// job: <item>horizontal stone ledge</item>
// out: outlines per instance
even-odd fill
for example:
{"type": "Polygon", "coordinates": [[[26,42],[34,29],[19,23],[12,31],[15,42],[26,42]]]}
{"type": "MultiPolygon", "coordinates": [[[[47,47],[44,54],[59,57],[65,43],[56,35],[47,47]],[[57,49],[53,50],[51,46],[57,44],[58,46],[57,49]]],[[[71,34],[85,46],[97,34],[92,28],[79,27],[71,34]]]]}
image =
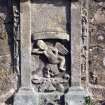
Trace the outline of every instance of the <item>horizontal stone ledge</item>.
{"type": "Polygon", "coordinates": [[[33,33],[32,36],[32,40],[46,39],[58,39],[65,40],[69,41],[70,39],[70,35],[66,33],[62,33],[50,32],[43,32],[41,33],[33,33]]]}

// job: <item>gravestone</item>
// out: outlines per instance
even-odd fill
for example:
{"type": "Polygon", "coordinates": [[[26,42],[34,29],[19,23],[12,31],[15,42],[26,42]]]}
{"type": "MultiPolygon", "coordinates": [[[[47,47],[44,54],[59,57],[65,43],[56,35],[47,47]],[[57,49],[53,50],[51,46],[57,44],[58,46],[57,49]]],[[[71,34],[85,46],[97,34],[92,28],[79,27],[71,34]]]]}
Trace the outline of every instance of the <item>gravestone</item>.
{"type": "MultiPolygon", "coordinates": [[[[17,54],[16,60],[17,68],[16,68],[21,78],[20,88],[14,97],[14,105],[65,105],[75,105],[78,103],[79,105],[83,105],[85,102],[84,98],[85,98],[87,94],[86,94],[85,90],[81,88],[81,65],[83,65],[83,69],[86,74],[87,70],[87,63],[86,65],[82,64],[88,59],[87,51],[86,53],[85,48],[87,49],[87,45],[88,35],[87,31],[82,33],[82,37],[81,34],[81,27],[85,28],[85,30],[88,30],[88,25],[83,21],[81,26],[81,19],[83,18],[87,19],[87,15],[86,15],[83,10],[83,14],[81,13],[81,9],[83,4],[73,0],[72,4],[69,0],[57,0],[59,1],[53,0],[22,0],[24,1],[20,1],[20,14],[21,15],[19,15],[14,2],[14,15],[15,16],[14,21],[14,33],[16,36],[15,49],[20,48],[20,54],[19,56],[19,51],[15,50],[15,54],[17,54]],[[19,24],[18,22],[18,18],[20,16],[20,17],[20,30],[18,26],[19,24]],[[21,35],[17,37],[19,30],[21,35]],[[86,59],[81,58],[82,55],[84,55],[86,59]],[[19,64],[20,66],[20,71],[19,68],[19,64]]],[[[86,3],[85,1],[86,5],[88,5],[87,1],[86,3]]],[[[86,10],[85,12],[88,14],[86,10]]],[[[87,80],[86,83],[87,85],[87,80]]]]}
{"type": "Polygon", "coordinates": [[[92,101],[94,101],[96,105],[101,105],[105,104],[105,77],[104,72],[105,66],[105,44],[105,25],[105,1],[103,0],[48,0],[1,0],[0,3],[0,105],[78,105],[93,104],[92,101]]]}

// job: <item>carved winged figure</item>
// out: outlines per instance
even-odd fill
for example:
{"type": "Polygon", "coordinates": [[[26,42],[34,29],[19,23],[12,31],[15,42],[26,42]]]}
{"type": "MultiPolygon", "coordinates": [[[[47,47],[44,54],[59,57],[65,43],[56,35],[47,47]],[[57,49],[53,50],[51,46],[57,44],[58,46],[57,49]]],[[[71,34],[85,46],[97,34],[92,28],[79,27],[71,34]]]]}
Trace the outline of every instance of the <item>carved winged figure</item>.
{"type": "Polygon", "coordinates": [[[32,53],[35,54],[41,54],[45,55],[48,60],[49,63],[52,64],[58,64],[59,68],[61,71],[65,71],[66,69],[64,67],[65,63],[65,59],[64,55],[67,55],[68,54],[68,50],[61,44],[60,43],[56,43],[56,46],[54,47],[48,45],[42,40],[38,40],[37,43],[37,47],[39,48],[35,49],[32,49],[32,53]]]}

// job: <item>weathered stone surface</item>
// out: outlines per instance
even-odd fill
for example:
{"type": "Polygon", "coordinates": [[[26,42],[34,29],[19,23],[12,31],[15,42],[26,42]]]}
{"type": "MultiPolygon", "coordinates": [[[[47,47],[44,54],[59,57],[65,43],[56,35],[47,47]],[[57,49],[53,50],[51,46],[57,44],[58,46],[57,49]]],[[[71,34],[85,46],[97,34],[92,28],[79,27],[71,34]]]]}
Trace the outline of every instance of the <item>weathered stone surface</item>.
{"type": "MultiPolygon", "coordinates": [[[[47,33],[50,37],[50,32],[52,37],[55,33],[56,34],[64,33],[65,34],[67,30],[66,29],[67,19],[66,14],[67,10],[66,12],[66,6],[68,2],[63,0],[55,1],[57,0],[50,1],[48,0],[44,1],[46,0],[41,0],[35,1],[33,0],[33,3],[31,5],[31,16],[32,14],[31,18],[32,22],[31,20],[32,34],[33,34],[37,37],[41,34],[43,36],[45,36],[47,33]]],[[[60,34],[62,35],[64,34],[60,34]]]]}
{"type": "Polygon", "coordinates": [[[49,94],[46,93],[44,94],[40,94],[39,97],[39,104],[37,105],[64,105],[64,98],[63,94],[59,93],[47,93],[49,94]]]}
{"type": "Polygon", "coordinates": [[[63,92],[67,90],[70,84],[69,83],[70,76],[69,71],[70,73],[69,64],[69,59],[70,55],[69,50],[69,42],[70,36],[68,32],[69,31],[67,25],[67,24],[71,25],[70,24],[68,19],[70,18],[67,14],[69,10],[68,5],[69,5],[67,0],[66,1],[62,0],[57,1],[55,0],[52,1],[46,0],[47,1],[41,0],[38,1],[32,0],[31,5],[31,25],[32,43],[32,82],[35,89],[35,91],[42,92],[55,92],[53,91],[63,92]],[[41,42],[42,42],[42,44],[40,43],[39,45],[36,43],[41,42]],[[42,48],[42,50],[40,46],[44,47],[42,48]],[[58,62],[59,63],[54,63],[54,62],[58,62]],[[45,49],[48,48],[47,50],[45,49]],[[44,51],[45,53],[42,52],[44,51]],[[43,18],[42,16],[43,14],[43,18]],[[55,50],[56,48],[56,52],[55,50]]]}
{"type": "Polygon", "coordinates": [[[81,81],[80,78],[81,73],[80,75],[81,71],[80,70],[80,31],[81,33],[80,28],[81,28],[80,19],[80,8],[78,3],[76,4],[72,4],[71,7],[71,21],[72,19],[71,24],[71,56],[72,54],[71,59],[71,71],[72,69],[71,74],[71,85],[74,86],[79,86],[81,81]]]}
{"type": "MultiPolygon", "coordinates": [[[[42,52],[44,51],[42,50],[40,49],[41,45],[37,45],[40,46],[35,48],[33,46],[32,53],[32,64],[33,68],[32,75],[32,82],[35,86],[36,87],[35,90],[39,92],[51,92],[55,91],[64,92],[69,87],[69,83],[70,75],[66,72],[68,71],[69,73],[68,67],[65,67],[65,65],[68,66],[65,62],[67,62],[66,56],[67,58],[69,53],[69,52],[67,48],[63,45],[63,43],[58,42],[58,41],[53,43],[52,44],[49,40],[49,42],[45,42],[41,40],[39,40],[35,43],[41,42],[44,46],[44,47],[42,45],[42,47],[48,48],[46,51],[45,49],[43,50],[50,56],[48,56],[42,52]],[[55,48],[56,50],[56,51],[54,54],[53,52],[55,48]],[[37,66],[33,64],[36,63],[37,65],[37,66]],[[55,44],[55,46],[52,45],[55,44]],[[58,52],[60,53],[57,53],[58,52]]],[[[53,40],[51,41],[53,42],[53,40]]],[[[42,44],[40,43],[38,43],[40,44],[42,44]]]]}
{"type": "Polygon", "coordinates": [[[104,40],[105,36],[105,27],[104,29],[105,21],[105,13],[104,6],[105,8],[104,1],[102,0],[98,0],[102,2],[97,2],[91,1],[90,4],[89,19],[90,23],[89,27],[90,31],[89,29],[90,34],[89,37],[90,37],[89,44],[89,91],[91,92],[94,99],[95,100],[104,100],[105,98],[105,75],[104,74],[105,70],[104,72],[105,67],[104,65],[105,61],[104,63],[105,47],[105,38],[104,40]]]}
{"type": "Polygon", "coordinates": [[[94,19],[90,20],[94,22],[94,20],[96,24],[104,24],[105,16],[104,10],[103,12],[102,9],[97,9],[96,13],[95,13],[93,18],[94,19]]]}
{"type": "Polygon", "coordinates": [[[87,95],[88,94],[84,91],[85,90],[81,88],[76,86],[77,87],[73,86],[75,87],[71,87],[69,91],[65,96],[65,104],[68,105],[76,105],[78,102],[78,105],[84,105],[85,103],[85,98],[87,95]]]}
{"type": "MultiPolygon", "coordinates": [[[[13,61],[12,63],[13,58],[12,53],[13,55],[13,38],[12,34],[13,36],[12,27],[12,15],[11,8],[12,6],[10,2],[8,1],[10,0],[1,0],[0,3],[0,104],[5,104],[6,101],[11,97],[12,97],[15,92],[17,88],[17,77],[15,73],[13,73],[13,61]]],[[[6,102],[9,104],[12,104],[10,103],[6,102]]]]}
{"type": "Polygon", "coordinates": [[[0,3],[0,105],[4,104],[11,105],[14,103],[14,105],[76,105],[81,105],[86,104],[84,99],[87,95],[84,90],[88,90],[90,94],[96,105],[101,105],[105,104],[105,75],[104,71],[105,67],[105,9],[105,4],[104,0],[71,0],[72,3],[70,4],[69,0],[20,0],[20,9],[16,7],[17,3],[19,8],[19,4],[18,0],[14,1],[12,6],[10,0],[1,0],[0,3]],[[17,82],[19,85],[19,91],[15,95],[14,102],[8,98],[12,96],[17,88],[17,82]],[[44,42],[41,46],[36,43],[40,40],[44,42]],[[12,72],[17,70],[19,81],[17,81],[17,74],[12,72]],[[84,89],[79,88],[83,85],[84,89]],[[88,8],[88,2],[90,6],[88,10],[88,8]],[[14,19],[12,18],[14,14],[14,19]],[[37,53],[34,51],[37,50],[37,53]]]}
{"type": "Polygon", "coordinates": [[[31,84],[30,80],[31,72],[30,73],[31,69],[31,31],[30,27],[31,29],[30,24],[31,20],[30,19],[30,5],[27,1],[26,3],[21,3],[20,7],[21,11],[21,17],[20,15],[21,22],[20,26],[21,25],[20,35],[21,33],[21,86],[29,88],[31,84]]]}
{"type": "Polygon", "coordinates": [[[32,90],[28,90],[28,89],[25,90],[25,89],[22,89],[22,90],[20,89],[20,91],[15,95],[15,98],[14,98],[14,105],[38,105],[38,96],[33,93],[32,93],[32,90]],[[27,91],[26,91],[27,90],[27,91]]]}

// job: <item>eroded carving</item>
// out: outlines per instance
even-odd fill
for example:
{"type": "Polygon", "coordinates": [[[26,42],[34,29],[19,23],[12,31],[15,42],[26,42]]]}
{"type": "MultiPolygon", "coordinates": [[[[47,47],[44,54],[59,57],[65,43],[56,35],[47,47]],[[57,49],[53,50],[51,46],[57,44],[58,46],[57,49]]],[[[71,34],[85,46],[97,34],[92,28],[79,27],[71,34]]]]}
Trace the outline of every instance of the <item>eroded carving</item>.
{"type": "Polygon", "coordinates": [[[88,52],[87,54],[88,46],[88,11],[86,7],[82,7],[81,12],[81,18],[82,30],[81,43],[81,76],[83,77],[81,77],[83,84],[83,86],[87,86],[86,85],[87,78],[86,78],[88,67],[88,52]]]}
{"type": "Polygon", "coordinates": [[[48,95],[43,96],[43,94],[40,98],[40,102],[39,105],[63,105],[64,104],[64,100],[62,95],[58,94],[60,95],[55,95],[53,94],[51,95],[52,94],[48,95]]]}
{"type": "Polygon", "coordinates": [[[19,64],[19,49],[20,45],[19,47],[20,39],[20,35],[19,37],[20,33],[20,15],[19,8],[17,2],[15,2],[13,7],[14,19],[14,25],[13,29],[14,35],[14,68],[18,75],[20,75],[19,64]]]}
{"type": "Polygon", "coordinates": [[[33,48],[32,53],[40,54],[44,54],[47,58],[49,63],[52,64],[58,64],[59,65],[59,69],[63,71],[65,71],[64,64],[65,66],[65,58],[62,56],[57,53],[59,53],[63,55],[64,53],[66,55],[68,52],[68,50],[63,46],[59,43],[56,44],[56,47],[49,46],[42,40],[38,40],[37,43],[38,49],[34,49],[33,48]]]}
{"type": "Polygon", "coordinates": [[[37,40],[35,44],[36,45],[35,49],[34,46],[32,50],[32,55],[35,56],[39,56],[38,60],[39,59],[42,61],[39,61],[39,63],[41,62],[43,63],[43,67],[42,68],[38,68],[38,70],[42,72],[42,74],[36,75],[39,73],[34,73],[32,76],[32,82],[37,88],[39,92],[43,92],[43,91],[47,92],[56,91],[63,91],[61,92],[65,91],[64,83],[65,84],[67,84],[69,80],[70,77],[66,70],[65,63],[66,62],[65,55],[66,57],[69,53],[68,49],[62,44],[59,42],[57,42],[53,45],[47,42],[45,42],[42,40],[37,40]],[[42,60],[40,58],[42,57],[42,60]]]}
{"type": "Polygon", "coordinates": [[[47,92],[51,91],[49,92],[53,91],[57,91],[55,90],[63,92],[64,90],[64,86],[63,85],[64,83],[68,83],[69,77],[69,75],[65,76],[62,78],[58,77],[54,78],[46,78],[40,77],[36,75],[33,75],[32,79],[32,83],[40,86],[38,86],[38,91],[44,92],[43,91],[47,92]]]}

